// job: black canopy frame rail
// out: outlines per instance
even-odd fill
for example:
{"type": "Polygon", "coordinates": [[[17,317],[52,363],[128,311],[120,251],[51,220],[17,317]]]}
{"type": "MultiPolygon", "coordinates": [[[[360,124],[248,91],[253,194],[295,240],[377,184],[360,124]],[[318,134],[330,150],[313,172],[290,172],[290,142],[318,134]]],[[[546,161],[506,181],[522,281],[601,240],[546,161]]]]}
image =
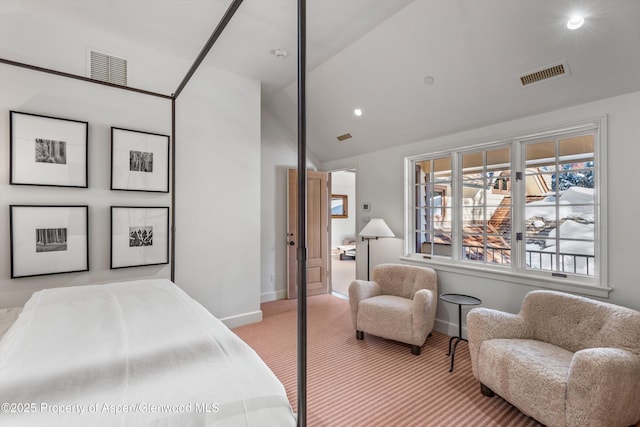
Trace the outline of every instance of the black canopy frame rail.
{"type": "MultiPolygon", "coordinates": [[[[306,74],[306,0],[297,0],[298,58],[298,178],[297,186],[298,204],[297,220],[298,228],[297,266],[298,270],[297,280],[298,292],[297,309],[298,313],[297,348],[298,346],[297,397],[298,406],[297,417],[297,426],[306,427],[307,350],[307,313],[306,309],[307,297],[306,289],[307,281],[306,269],[307,261],[306,234],[306,74]]],[[[160,93],[98,80],[83,76],[2,58],[0,58],[0,63],[58,76],[82,81],[169,100],[171,101],[171,219],[170,256],[171,280],[175,281],[175,200],[176,180],[175,175],[176,131],[176,100],[201,64],[244,0],[233,0],[218,24],[174,93],[168,95],[160,93]]]]}
{"type": "Polygon", "coordinates": [[[297,262],[297,384],[298,414],[297,424],[302,427],[306,426],[306,417],[307,409],[306,405],[307,377],[307,257],[307,229],[306,225],[307,211],[307,193],[306,184],[307,180],[306,161],[306,0],[298,0],[297,12],[298,38],[298,85],[297,89],[298,95],[298,137],[297,146],[298,150],[297,167],[297,231],[298,235],[297,262]]]}

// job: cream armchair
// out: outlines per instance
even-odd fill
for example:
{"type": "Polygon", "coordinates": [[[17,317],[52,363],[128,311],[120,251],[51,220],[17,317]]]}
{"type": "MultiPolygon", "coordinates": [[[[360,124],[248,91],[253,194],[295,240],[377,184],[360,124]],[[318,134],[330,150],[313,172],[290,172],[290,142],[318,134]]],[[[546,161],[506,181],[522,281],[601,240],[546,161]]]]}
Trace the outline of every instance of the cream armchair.
{"type": "Polygon", "coordinates": [[[640,312],[618,306],[564,293],[549,291],[533,291],[526,295],[519,314],[511,314],[484,308],[473,308],[466,317],[473,374],[481,382],[481,392],[488,397],[496,393],[526,414],[550,427],[561,426],[576,427],[580,426],[601,427],[628,426],[640,421],[640,312]]]}
{"type": "Polygon", "coordinates": [[[382,264],[375,267],[372,273],[372,281],[356,280],[351,283],[349,289],[349,298],[353,325],[356,331],[356,338],[362,340],[365,332],[378,336],[410,344],[412,354],[419,355],[421,347],[434,327],[437,301],[437,280],[435,271],[429,268],[395,264],[382,264]]]}

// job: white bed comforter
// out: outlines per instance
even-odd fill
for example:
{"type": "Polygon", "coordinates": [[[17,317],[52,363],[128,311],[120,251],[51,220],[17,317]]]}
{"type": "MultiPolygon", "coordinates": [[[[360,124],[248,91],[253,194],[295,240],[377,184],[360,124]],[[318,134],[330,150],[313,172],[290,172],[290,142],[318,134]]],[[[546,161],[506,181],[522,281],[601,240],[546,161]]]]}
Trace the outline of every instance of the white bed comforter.
{"type": "Polygon", "coordinates": [[[283,386],[255,352],[199,304],[168,280],[146,280],[44,290],[35,293],[25,306],[21,315],[0,342],[0,426],[205,426],[294,426],[296,422],[283,386]]]}

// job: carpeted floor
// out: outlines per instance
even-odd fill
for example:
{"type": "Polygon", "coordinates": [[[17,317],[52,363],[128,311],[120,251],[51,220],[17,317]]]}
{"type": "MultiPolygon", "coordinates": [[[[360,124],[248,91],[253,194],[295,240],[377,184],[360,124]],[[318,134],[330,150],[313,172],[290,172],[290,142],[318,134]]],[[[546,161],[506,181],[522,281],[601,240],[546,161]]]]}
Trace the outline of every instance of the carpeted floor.
{"type": "Polygon", "coordinates": [[[355,259],[351,260],[350,259],[340,260],[338,255],[332,255],[331,267],[332,285],[332,291],[348,297],[348,288],[350,284],[356,277],[356,264],[355,259]]]}
{"type": "MultiPolygon", "coordinates": [[[[357,341],[351,323],[348,302],[328,295],[322,295],[308,298],[307,421],[309,426],[516,426],[541,426],[537,422],[523,414],[499,397],[488,398],[481,395],[478,383],[472,375],[467,344],[462,342],[458,345],[454,372],[449,373],[450,359],[446,356],[449,337],[436,332],[427,341],[420,356],[413,356],[406,345],[365,334],[365,341],[357,341]]],[[[236,333],[258,353],[284,385],[293,408],[297,411],[296,301],[283,300],[262,304],[264,322],[233,329],[236,333]]]]}

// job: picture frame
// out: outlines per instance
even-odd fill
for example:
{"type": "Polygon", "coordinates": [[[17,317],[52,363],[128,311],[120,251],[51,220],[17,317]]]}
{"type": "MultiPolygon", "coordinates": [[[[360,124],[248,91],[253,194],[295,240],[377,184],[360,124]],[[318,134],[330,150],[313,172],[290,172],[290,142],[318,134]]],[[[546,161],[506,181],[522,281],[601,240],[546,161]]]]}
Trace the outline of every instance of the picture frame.
{"type": "Polygon", "coordinates": [[[111,269],[165,264],[169,264],[169,207],[146,207],[124,206],[111,206],[111,232],[110,265],[111,269]]]}
{"type": "Polygon", "coordinates": [[[169,193],[169,153],[170,145],[169,136],[155,133],[126,129],[111,126],[111,190],[139,191],[169,193]]]}
{"type": "Polygon", "coordinates": [[[348,195],[332,194],[331,197],[331,218],[348,218],[348,195]]]}
{"type": "Polygon", "coordinates": [[[10,185],[28,185],[88,188],[88,122],[84,121],[14,111],[10,111],[10,185]]]}
{"type": "Polygon", "coordinates": [[[10,230],[11,278],[29,277],[56,274],[89,271],[89,242],[88,205],[10,205],[10,230]]]}

